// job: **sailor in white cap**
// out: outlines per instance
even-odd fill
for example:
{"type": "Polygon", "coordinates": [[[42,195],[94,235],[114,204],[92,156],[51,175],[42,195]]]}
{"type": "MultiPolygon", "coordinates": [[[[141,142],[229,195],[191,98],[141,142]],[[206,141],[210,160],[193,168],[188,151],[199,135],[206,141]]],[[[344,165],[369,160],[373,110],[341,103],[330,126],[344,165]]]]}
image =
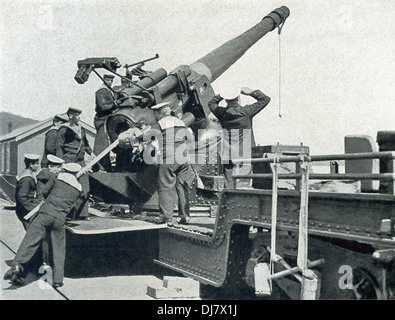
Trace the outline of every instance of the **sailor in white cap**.
{"type": "Polygon", "coordinates": [[[57,178],[49,181],[50,185],[43,194],[47,198],[39,210],[37,215],[30,225],[12,263],[11,269],[6,273],[5,278],[10,280],[16,284],[24,284],[23,275],[31,260],[45,237],[47,232],[50,236],[52,245],[53,267],[53,279],[48,279],[48,282],[55,288],[63,285],[65,254],[66,247],[65,226],[66,216],[73,206],[76,200],[82,192],[82,187],[75,175],[81,170],[81,166],[76,163],[69,163],[63,165],[64,172],[59,173],[57,178]]]}
{"type": "MultiPolygon", "coordinates": [[[[240,155],[244,150],[243,148],[246,144],[250,151],[253,146],[255,146],[255,141],[252,128],[252,121],[253,117],[266,107],[271,99],[259,90],[253,90],[247,87],[243,87],[239,93],[225,94],[226,108],[219,106],[224,99],[221,95],[217,94],[213,99],[209,101],[208,105],[211,111],[216,117],[222,125],[224,134],[222,138],[221,160],[224,168],[225,184],[225,188],[234,188],[233,171],[233,165],[228,161],[235,157],[240,158],[252,158],[251,153],[240,155]],[[240,105],[240,93],[251,97],[257,100],[255,103],[243,106],[240,105]]],[[[245,171],[239,173],[244,174],[248,174],[252,167],[247,165],[241,169],[245,171]]],[[[249,185],[249,180],[246,182],[246,186],[249,185]]]]}
{"type": "Polygon", "coordinates": [[[47,161],[47,155],[51,154],[54,155],[56,154],[56,144],[55,144],[57,132],[61,124],[67,123],[68,119],[68,118],[66,114],[58,114],[54,116],[53,120],[53,124],[52,126],[45,134],[44,150],[43,155],[41,161],[41,167],[43,168],[47,167],[48,162],[47,161]]]}
{"type": "Polygon", "coordinates": [[[158,121],[152,128],[161,130],[162,136],[161,142],[159,142],[162,156],[162,160],[159,166],[158,177],[159,191],[158,189],[159,201],[159,217],[155,218],[153,222],[158,223],[172,223],[174,208],[175,204],[178,203],[178,209],[179,223],[186,224],[190,221],[189,194],[189,189],[193,181],[194,174],[187,159],[184,155],[178,156],[178,152],[184,153],[187,149],[184,137],[190,133],[186,128],[185,123],[180,119],[174,116],[169,102],[164,102],[151,107],[158,121]]]}
{"type": "Polygon", "coordinates": [[[37,185],[36,174],[39,168],[39,163],[40,157],[36,154],[24,154],[24,158],[25,168],[16,178],[17,181],[15,193],[16,205],[15,211],[18,218],[22,223],[25,230],[26,230],[30,222],[25,220],[23,217],[38,205],[40,201],[36,197],[36,189],[37,185]]]}
{"type": "MultiPolygon", "coordinates": [[[[47,156],[47,167],[40,170],[37,175],[37,179],[36,198],[39,200],[44,200],[43,194],[51,183],[50,180],[56,179],[57,175],[62,169],[63,160],[53,155],[49,154],[47,156]]],[[[51,265],[49,250],[49,244],[50,240],[48,234],[44,240],[43,239],[42,246],[42,261],[44,265],[51,265]]]]}
{"type": "Polygon", "coordinates": [[[48,154],[47,157],[48,168],[43,168],[38,172],[37,177],[37,196],[41,201],[43,198],[43,190],[50,179],[54,179],[62,169],[62,165],[64,162],[64,160],[53,155],[48,154]]]}

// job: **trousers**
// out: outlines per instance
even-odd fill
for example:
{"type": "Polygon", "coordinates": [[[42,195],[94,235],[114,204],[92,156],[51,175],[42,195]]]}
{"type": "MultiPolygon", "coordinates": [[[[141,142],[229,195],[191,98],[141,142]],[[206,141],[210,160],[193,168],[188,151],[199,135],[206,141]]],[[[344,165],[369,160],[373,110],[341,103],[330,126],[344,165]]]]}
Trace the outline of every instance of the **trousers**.
{"type": "Polygon", "coordinates": [[[82,187],[83,191],[83,192],[80,196],[75,202],[74,207],[74,217],[77,218],[82,218],[89,217],[89,203],[88,205],[90,190],[89,175],[85,172],[78,180],[82,187]]]}
{"type": "MultiPolygon", "coordinates": [[[[95,116],[94,121],[94,125],[96,129],[96,134],[94,144],[93,152],[96,156],[98,155],[103,151],[110,145],[109,140],[106,133],[104,125],[107,118],[107,116],[101,117],[95,116]]],[[[112,168],[111,169],[110,153],[107,153],[99,162],[105,171],[110,172],[112,168]]]]}
{"type": "Polygon", "coordinates": [[[158,192],[159,198],[159,212],[161,216],[168,220],[171,220],[173,215],[174,209],[178,198],[178,216],[183,217],[190,217],[189,202],[189,190],[193,175],[192,171],[188,163],[182,164],[173,163],[175,164],[159,164],[158,179],[159,188],[158,192]]]}
{"type": "Polygon", "coordinates": [[[55,217],[41,212],[39,212],[36,218],[32,222],[27,230],[24,238],[17,252],[13,262],[13,266],[18,265],[18,264],[23,266],[29,264],[29,263],[37,251],[48,233],[50,237],[52,245],[53,267],[53,282],[62,282],[64,277],[64,269],[66,245],[65,230],[65,224],[64,220],[55,217]]]}
{"type": "MultiPolygon", "coordinates": [[[[41,247],[38,251],[36,256],[34,258],[34,263],[35,263],[40,266],[43,262],[47,264],[50,264],[50,240],[48,236],[46,236],[46,237],[43,241],[41,247]]],[[[17,215],[18,219],[22,222],[23,227],[26,231],[34,218],[30,218],[29,220],[25,220],[23,217],[29,212],[25,211],[27,212],[24,211],[21,213],[17,211],[17,215]]]]}

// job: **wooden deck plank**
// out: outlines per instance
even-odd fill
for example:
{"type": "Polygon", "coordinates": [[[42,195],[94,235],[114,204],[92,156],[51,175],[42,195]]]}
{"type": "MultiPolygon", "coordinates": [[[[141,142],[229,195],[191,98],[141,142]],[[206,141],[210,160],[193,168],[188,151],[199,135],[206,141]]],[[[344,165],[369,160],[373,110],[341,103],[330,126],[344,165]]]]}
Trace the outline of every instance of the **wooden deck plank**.
{"type": "Polygon", "coordinates": [[[144,221],[139,220],[123,219],[100,217],[94,216],[89,221],[81,220],[73,221],[66,223],[66,230],[67,230],[75,234],[87,235],[98,234],[135,231],[149,230],[162,229],[168,226],[165,224],[156,224],[144,221]]]}

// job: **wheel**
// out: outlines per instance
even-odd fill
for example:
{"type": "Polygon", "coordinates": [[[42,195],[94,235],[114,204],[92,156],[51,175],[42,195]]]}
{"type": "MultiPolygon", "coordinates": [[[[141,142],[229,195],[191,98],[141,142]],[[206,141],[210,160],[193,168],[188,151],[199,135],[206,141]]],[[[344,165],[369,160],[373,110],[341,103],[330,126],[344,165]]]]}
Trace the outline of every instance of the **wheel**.
{"type": "Polygon", "coordinates": [[[358,269],[353,270],[353,286],[352,291],[355,299],[361,300],[372,299],[380,299],[381,295],[377,282],[374,277],[365,270],[361,268],[356,268],[358,269]]]}

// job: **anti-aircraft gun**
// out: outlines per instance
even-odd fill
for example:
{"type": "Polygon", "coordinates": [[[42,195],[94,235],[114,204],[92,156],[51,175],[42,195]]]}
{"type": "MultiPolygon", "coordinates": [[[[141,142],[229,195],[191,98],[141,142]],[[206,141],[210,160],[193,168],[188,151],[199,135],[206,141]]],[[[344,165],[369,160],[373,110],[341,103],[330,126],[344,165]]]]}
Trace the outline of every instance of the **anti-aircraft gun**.
{"type": "MultiPolygon", "coordinates": [[[[159,265],[197,280],[204,285],[220,288],[223,293],[248,294],[252,292],[259,296],[266,296],[276,292],[289,298],[314,299],[395,299],[395,195],[394,168],[395,132],[379,132],[377,139],[381,150],[376,153],[374,143],[364,136],[350,136],[345,139],[345,155],[311,155],[307,146],[257,146],[250,161],[253,166],[253,173],[246,175],[233,175],[235,179],[251,179],[253,188],[223,189],[216,204],[215,223],[208,228],[197,225],[165,227],[158,232],[159,244],[158,257],[153,260],[159,265]],[[345,173],[340,173],[332,165],[330,174],[312,173],[310,163],[323,161],[334,164],[338,161],[345,161],[345,173]],[[280,181],[295,181],[294,189],[280,188],[280,181]],[[279,164],[292,163],[296,169],[291,173],[289,169],[281,172],[279,164]],[[308,180],[321,180],[311,186],[308,180]],[[379,159],[380,173],[376,173],[377,163],[379,159]]],[[[106,128],[109,140],[113,143],[125,132],[143,122],[148,125],[154,125],[156,120],[150,107],[161,102],[169,102],[175,115],[179,117],[194,131],[209,125],[207,104],[214,94],[211,84],[252,46],[267,33],[282,25],[289,15],[288,8],[282,7],[273,11],[252,28],[189,65],[182,65],[168,73],[163,68],[150,73],[135,72],[141,79],[117,94],[116,98],[123,101],[120,108],[107,119],[106,128]]],[[[149,165],[135,171],[103,173],[92,173],[91,191],[107,202],[129,204],[134,201],[147,202],[156,191],[157,166],[149,165]]],[[[115,74],[121,66],[117,58],[92,58],[78,62],[77,82],[84,83],[95,69],[102,68],[115,74]]]]}
{"type": "MultiPolygon", "coordinates": [[[[122,66],[117,58],[91,58],[78,61],[78,70],[74,78],[80,85],[87,81],[91,72],[95,73],[101,78],[96,69],[104,69],[120,77],[130,83],[120,91],[115,93],[115,98],[122,101],[118,110],[107,118],[105,128],[110,142],[114,142],[120,134],[143,123],[150,126],[157,122],[153,112],[149,107],[162,102],[169,102],[174,115],[180,118],[195,132],[199,129],[207,128],[210,124],[208,117],[210,113],[208,103],[215,94],[211,84],[238,60],[243,56],[245,52],[270,31],[282,26],[290,13],[287,7],[283,6],[274,10],[253,27],[189,65],[180,65],[168,74],[162,67],[155,71],[141,74],[139,81],[132,81],[130,77],[124,76],[117,73],[117,69],[122,66]]],[[[136,172],[130,169],[130,159],[126,160],[126,166],[120,165],[114,173],[93,173],[91,176],[101,187],[92,186],[92,193],[98,192],[102,198],[125,203],[136,201],[147,201],[156,190],[156,178],[157,168],[153,166],[145,166],[136,172]]],[[[114,150],[118,156],[127,156],[131,152],[118,147],[114,150]]],[[[158,55],[141,63],[139,67],[145,62],[158,57],[158,55]]]]}

